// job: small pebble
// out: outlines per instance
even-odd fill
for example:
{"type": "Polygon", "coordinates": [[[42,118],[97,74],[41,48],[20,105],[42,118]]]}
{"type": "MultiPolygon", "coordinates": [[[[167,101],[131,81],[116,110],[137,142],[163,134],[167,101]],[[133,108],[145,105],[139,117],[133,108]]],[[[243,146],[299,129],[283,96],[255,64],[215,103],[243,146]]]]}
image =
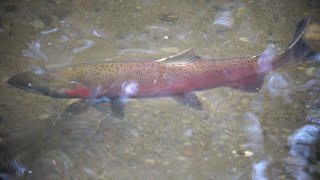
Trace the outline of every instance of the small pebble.
{"type": "Polygon", "coordinates": [[[15,100],[19,102],[22,98],[21,96],[17,95],[15,98],[15,100]]]}
{"type": "Polygon", "coordinates": [[[249,151],[245,151],[243,152],[245,157],[248,157],[253,156],[253,152],[249,151]]]}
{"type": "Polygon", "coordinates": [[[204,147],[206,144],[202,141],[200,141],[200,145],[204,147]]]}
{"type": "Polygon", "coordinates": [[[238,6],[236,17],[239,18],[245,13],[246,9],[244,6],[240,6],[239,8],[238,6]]]}
{"type": "Polygon", "coordinates": [[[241,100],[241,103],[244,104],[249,104],[250,100],[246,98],[245,98],[241,100]]]}
{"type": "Polygon", "coordinates": [[[249,42],[249,40],[248,39],[244,37],[240,37],[239,40],[243,42],[249,42]]]}
{"type": "Polygon", "coordinates": [[[183,156],[179,156],[178,155],[177,160],[183,161],[187,160],[187,157],[183,156]]]}
{"type": "Polygon", "coordinates": [[[166,166],[167,166],[171,163],[168,161],[163,161],[162,164],[166,166]]]}
{"type": "Polygon", "coordinates": [[[223,135],[220,135],[220,140],[228,140],[229,139],[229,135],[225,134],[221,134],[223,135]]]}
{"type": "Polygon", "coordinates": [[[188,157],[189,155],[189,157],[193,155],[193,153],[192,149],[184,149],[182,153],[183,155],[188,157]]]}
{"type": "Polygon", "coordinates": [[[49,118],[49,115],[47,114],[42,114],[38,115],[38,117],[39,120],[44,120],[49,118]]]}
{"type": "Polygon", "coordinates": [[[193,130],[191,129],[186,129],[183,134],[184,134],[184,136],[188,137],[192,137],[193,133],[193,130]]]}
{"type": "Polygon", "coordinates": [[[232,154],[236,155],[238,153],[236,152],[238,151],[234,150],[233,149],[232,154]]]}
{"type": "Polygon", "coordinates": [[[30,24],[34,27],[35,30],[39,30],[44,28],[45,26],[45,25],[41,20],[37,19],[35,20],[30,24]]]}
{"type": "Polygon", "coordinates": [[[298,66],[297,69],[300,70],[306,70],[306,68],[302,66],[298,66]]]}
{"type": "Polygon", "coordinates": [[[145,163],[153,166],[156,162],[155,161],[154,159],[145,159],[145,163]]]}
{"type": "Polygon", "coordinates": [[[282,180],[286,179],[286,175],[281,175],[277,177],[279,178],[278,179],[282,180]]]}
{"type": "Polygon", "coordinates": [[[139,134],[137,130],[135,129],[131,131],[131,133],[135,138],[139,137],[139,134]]]}
{"type": "Polygon", "coordinates": [[[184,142],[183,145],[186,146],[191,146],[192,144],[192,142],[184,142]]]}
{"type": "Polygon", "coordinates": [[[309,67],[311,68],[307,68],[305,72],[306,74],[306,75],[310,76],[314,76],[316,73],[317,69],[314,67],[309,67]]]}
{"type": "Polygon", "coordinates": [[[165,47],[161,48],[161,51],[171,53],[179,53],[180,52],[179,48],[175,47],[165,47]]]}
{"type": "Polygon", "coordinates": [[[284,132],[289,133],[293,132],[291,130],[286,128],[285,128],[280,129],[284,132]]]}
{"type": "Polygon", "coordinates": [[[69,100],[67,104],[69,106],[81,100],[78,100],[80,99],[74,98],[70,100],[69,100]]]}

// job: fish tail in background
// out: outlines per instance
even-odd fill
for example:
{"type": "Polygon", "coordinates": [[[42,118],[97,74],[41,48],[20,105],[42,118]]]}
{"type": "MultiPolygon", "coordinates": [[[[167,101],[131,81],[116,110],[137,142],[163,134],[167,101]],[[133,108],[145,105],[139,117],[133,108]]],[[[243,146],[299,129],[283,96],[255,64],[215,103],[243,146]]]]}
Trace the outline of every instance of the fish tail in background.
{"type": "Polygon", "coordinates": [[[307,33],[311,21],[310,17],[305,17],[307,18],[304,18],[298,23],[297,28],[292,40],[289,45],[287,49],[279,56],[273,60],[272,64],[274,68],[280,67],[285,64],[288,63],[296,63],[307,60],[313,55],[315,54],[315,52],[307,43],[304,38],[305,33],[307,33]]]}

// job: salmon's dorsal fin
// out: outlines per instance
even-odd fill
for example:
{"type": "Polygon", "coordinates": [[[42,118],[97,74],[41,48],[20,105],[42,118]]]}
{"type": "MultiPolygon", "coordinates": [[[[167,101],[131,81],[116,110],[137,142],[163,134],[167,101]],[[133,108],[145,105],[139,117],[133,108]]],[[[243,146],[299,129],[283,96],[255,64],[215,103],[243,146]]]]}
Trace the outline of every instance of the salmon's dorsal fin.
{"type": "Polygon", "coordinates": [[[201,59],[201,57],[200,56],[195,54],[193,48],[189,48],[179,53],[165,58],[160,58],[162,59],[155,60],[155,62],[166,63],[188,63],[201,59]]]}

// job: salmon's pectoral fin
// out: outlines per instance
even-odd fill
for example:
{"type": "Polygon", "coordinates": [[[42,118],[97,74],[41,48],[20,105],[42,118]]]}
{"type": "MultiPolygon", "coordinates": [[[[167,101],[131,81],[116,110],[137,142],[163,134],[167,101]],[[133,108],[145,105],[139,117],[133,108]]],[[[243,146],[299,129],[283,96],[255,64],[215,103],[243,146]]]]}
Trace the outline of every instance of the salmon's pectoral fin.
{"type": "Polygon", "coordinates": [[[174,99],[180,103],[188,106],[196,110],[203,110],[201,101],[199,99],[197,96],[194,92],[187,92],[189,93],[180,94],[173,96],[174,99]]]}
{"type": "Polygon", "coordinates": [[[122,119],[124,118],[125,113],[126,101],[120,98],[110,98],[102,97],[104,98],[93,99],[89,101],[97,110],[108,115],[114,116],[114,117],[122,119]]]}

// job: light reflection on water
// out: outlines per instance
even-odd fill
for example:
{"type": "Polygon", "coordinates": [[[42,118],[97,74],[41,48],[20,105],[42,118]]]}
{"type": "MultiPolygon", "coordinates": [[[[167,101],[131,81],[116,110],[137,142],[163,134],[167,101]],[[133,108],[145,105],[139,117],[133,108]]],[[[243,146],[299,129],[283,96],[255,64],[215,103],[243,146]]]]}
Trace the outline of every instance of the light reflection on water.
{"type": "MultiPolygon", "coordinates": [[[[317,55],[313,56],[314,61],[300,65],[291,65],[269,73],[261,90],[257,93],[248,93],[223,87],[198,93],[205,110],[200,112],[181,105],[169,98],[130,100],[126,110],[126,119],[120,120],[100,113],[86,103],[72,100],[58,100],[27,93],[8,86],[5,82],[9,76],[27,69],[60,66],[72,63],[91,63],[126,59],[153,59],[162,58],[192,47],[204,57],[234,57],[258,54],[268,48],[267,44],[271,43],[282,48],[269,52],[280,51],[289,42],[296,25],[305,13],[319,16],[319,7],[316,1],[301,2],[283,1],[261,1],[257,4],[250,1],[146,1],[142,0],[130,1],[79,1],[71,2],[63,1],[6,2],[0,3],[1,8],[0,35],[3,39],[0,72],[2,76],[1,97],[0,143],[1,153],[0,177],[4,179],[17,178],[36,179],[46,177],[46,179],[177,179],[304,179],[319,175],[319,158],[316,153],[319,149],[319,93],[319,67],[317,55]],[[237,8],[222,19],[228,28],[219,31],[213,22],[219,12],[224,12],[230,4],[237,8]],[[228,18],[233,21],[228,23],[228,18]]],[[[133,81],[123,93],[130,93],[135,90],[136,85],[133,81]]]]}

